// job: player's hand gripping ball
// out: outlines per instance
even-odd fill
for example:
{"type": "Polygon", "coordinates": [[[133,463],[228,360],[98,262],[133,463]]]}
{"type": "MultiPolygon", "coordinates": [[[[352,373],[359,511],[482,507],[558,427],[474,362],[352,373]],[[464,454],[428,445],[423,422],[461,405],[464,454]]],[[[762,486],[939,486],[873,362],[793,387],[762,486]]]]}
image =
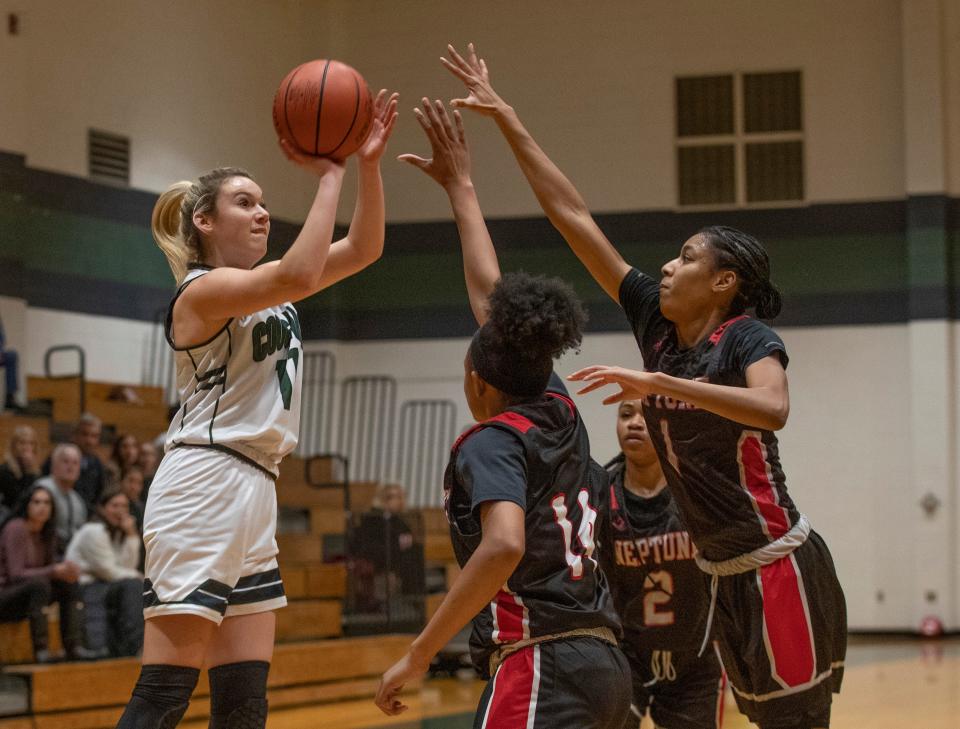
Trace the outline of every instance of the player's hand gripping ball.
{"type": "Polygon", "coordinates": [[[365,80],[354,68],[335,60],[319,59],[302,64],[290,71],[280,84],[273,101],[273,122],[277,134],[305,154],[343,160],[362,146],[372,128],[373,102],[365,80]]]}

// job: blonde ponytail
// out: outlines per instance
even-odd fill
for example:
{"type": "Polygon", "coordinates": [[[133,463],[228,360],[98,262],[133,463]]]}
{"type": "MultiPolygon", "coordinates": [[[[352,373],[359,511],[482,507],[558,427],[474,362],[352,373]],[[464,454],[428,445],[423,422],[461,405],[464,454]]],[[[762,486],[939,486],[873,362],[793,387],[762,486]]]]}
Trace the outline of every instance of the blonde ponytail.
{"type": "Polygon", "coordinates": [[[175,183],[160,195],[153,209],[151,225],[154,239],[166,257],[177,284],[185,278],[189,263],[201,261],[202,254],[200,234],[193,222],[193,217],[196,213],[211,214],[215,212],[216,201],[222,182],[231,177],[250,177],[249,173],[239,167],[221,167],[201,176],[196,183],[185,181],[175,183]]]}
{"type": "Polygon", "coordinates": [[[183,220],[182,210],[184,201],[190,194],[193,183],[185,180],[174,184],[161,194],[153,210],[151,225],[154,239],[166,257],[177,284],[182,281],[186,274],[188,265],[195,256],[196,251],[192,251],[182,234],[183,220]]]}

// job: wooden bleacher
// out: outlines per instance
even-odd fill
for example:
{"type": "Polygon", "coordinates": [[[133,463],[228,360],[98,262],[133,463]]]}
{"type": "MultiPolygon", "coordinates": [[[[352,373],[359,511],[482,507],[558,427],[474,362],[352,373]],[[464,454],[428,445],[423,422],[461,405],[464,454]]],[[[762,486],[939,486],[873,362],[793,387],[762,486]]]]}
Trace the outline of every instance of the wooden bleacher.
{"type": "MultiPolygon", "coordinates": [[[[104,382],[86,381],[84,385],[85,410],[98,416],[106,427],[110,427],[117,433],[132,433],[142,440],[152,440],[167,429],[167,408],[163,398],[163,390],[159,387],[124,385],[104,382]],[[111,399],[111,394],[119,387],[129,389],[139,398],[140,402],[126,402],[111,399]]],[[[52,378],[29,376],[27,380],[27,393],[30,401],[41,400],[52,403],[52,420],[57,423],[75,423],[81,414],[80,379],[76,377],[52,378]]]]}
{"type": "MultiPolygon", "coordinates": [[[[373,696],[381,673],[404,654],[413,636],[383,635],[360,638],[342,638],[342,608],[348,585],[345,564],[325,560],[324,550],[327,537],[343,536],[345,529],[345,501],[342,487],[315,488],[307,481],[305,461],[291,456],[284,460],[277,483],[278,504],[307,512],[307,533],[278,535],[281,567],[289,603],[277,613],[277,644],[269,681],[270,706],[277,707],[373,696]]],[[[23,676],[29,681],[32,716],[0,718],[0,729],[105,729],[115,725],[138,674],[139,664],[135,659],[34,666],[27,622],[0,625],[0,651],[7,673],[23,676]]],[[[167,408],[160,388],[130,386],[141,402],[133,403],[110,399],[117,385],[104,382],[85,382],[85,410],[96,415],[117,434],[131,433],[141,440],[152,440],[166,429],[167,408]]],[[[74,423],[81,415],[79,378],[28,377],[28,393],[31,400],[48,400],[52,407],[52,421],[61,424],[74,423]]],[[[444,517],[435,509],[425,515],[427,561],[445,566],[449,578],[454,560],[444,517]]],[[[9,438],[15,425],[30,424],[37,432],[42,456],[49,452],[51,424],[46,418],[0,417],[0,443],[9,438]]],[[[349,485],[351,511],[360,512],[370,509],[377,486],[374,482],[356,482],[349,485]]],[[[186,717],[199,719],[209,714],[208,686],[204,675],[186,717]]],[[[335,483],[335,464],[316,459],[311,465],[311,481],[335,483]]],[[[51,649],[59,649],[59,632],[55,609],[50,616],[51,649]]],[[[443,595],[427,598],[431,614],[443,595]]]]}
{"type": "MultiPolygon", "coordinates": [[[[268,699],[272,708],[368,696],[374,693],[381,673],[404,654],[410,644],[410,635],[382,635],[369,638],[345,638],[278,645],[275,650],[268,683],[268,699]]],[[[0,719],[0,729],[106,729],[115,725],[139,673],[139,662],[135,659],[117,659],[90,663],[8,667],[6,671],[29,678],[33,716],[28,718],[0,719]]],[[[187,714],[188,719],[209,716],[209,686],[203,674],[187,714]]]]}

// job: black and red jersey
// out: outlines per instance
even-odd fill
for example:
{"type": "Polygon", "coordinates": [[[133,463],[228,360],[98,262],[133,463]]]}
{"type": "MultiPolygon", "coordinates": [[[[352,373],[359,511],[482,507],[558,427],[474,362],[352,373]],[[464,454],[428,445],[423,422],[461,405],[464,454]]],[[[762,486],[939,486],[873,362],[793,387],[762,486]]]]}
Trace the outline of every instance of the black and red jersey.
{"type": "Polygon", "coordinates": [[[609,468],[610,482],[602,507],[598,531],[598,555],[602,569],[609,583],[615,606],[623,625],[625,641],[644,650],[677,651],[698,650],[703,640],[709,607],[709,578],[695,565],[696,547],[681,521],[677,507],[668,487],[650,499],[632,494],[623,487],[624,465],[621,458],[609,468]]]}
{"type": "MultiPolygon", "coordinates": [[[[788,493],[774,433],[739,423],[671,398],[655,395],[643,398],[643,411],[648,430],[685,525],[705,558],[716,561],[747,553],[784,535],[800,517],[788,493]]],[[[696,346],[684,349],[678,343],[675,326],[662,315],[659,304],[659,284],[633,268],[620,284],[620,300],[640,347],[646,369],[685,379],[702,379],[715,384],[746,387],[746,368],[769,355],[777,355],[785,368],[788,360],[782,340],[770,327],[745,315],[732,318],[696,346]]]]}
{"type": "Polygon", "coordinates": [[[486,676],[490,654],[503,644],[585,628],[610,628],[618,635],[619,626],[606,581],[593,553],[598,507],[608,480],[602,467],[590,458],[586,427],[560,379],[554,373],[544,396],[536,401],[512,406],[502,413],[471,428],[455,442],[445,474],[445,506],[457,561],[463,566],[481,542],[480,504],[491,501],[512,501],[525,510],[525,555],[490,605],[474,619],[471,646],[475,666],[486,676]]]}

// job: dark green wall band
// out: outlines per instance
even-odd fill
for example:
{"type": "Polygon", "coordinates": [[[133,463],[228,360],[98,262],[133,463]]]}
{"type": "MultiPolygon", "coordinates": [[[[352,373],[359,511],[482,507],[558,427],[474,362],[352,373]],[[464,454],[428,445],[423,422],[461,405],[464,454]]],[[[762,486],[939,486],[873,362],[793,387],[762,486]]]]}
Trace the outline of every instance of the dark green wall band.
{"type": "MultiPolygon", "coordinates": [[[[726,224],[757,234],[770,252],[775,282],[784,290],[785,307],[778,324],[792,326],[896,323],[918,318],[960,317],[956,292],[960,269],[955,249],[960,238],[960,201],[943,196],[922,196],[901,200],[708,213],[660,211],[597,215],[597,222],[629,262],[656,277],[663,263],[676,255],[683,240],[706,224],[726,224]]],[[[149,235],[149,219],[156,195],[26,167],[21,155],[0,154],[0,293],[25,298],[34,306],[151,321],[171,296],[173,284],[166,262],[149,235]]],[[[298,305],[306,338],[374,339],[467,336],[476,328],[467,306],[456,227],[452,221],[389,224],[384,258],[366,271],[298,305]]],[[[596,285],[546,219],[533,217],[490,220],[489,226],[505,269],[557,275],[570,282],[589,307],[591,331],[626,331],[623,315],[596,285]]],[[[276,219],[272,223],[269,257],[278,257],[295,238],[300,226],[276,219]]]]}

